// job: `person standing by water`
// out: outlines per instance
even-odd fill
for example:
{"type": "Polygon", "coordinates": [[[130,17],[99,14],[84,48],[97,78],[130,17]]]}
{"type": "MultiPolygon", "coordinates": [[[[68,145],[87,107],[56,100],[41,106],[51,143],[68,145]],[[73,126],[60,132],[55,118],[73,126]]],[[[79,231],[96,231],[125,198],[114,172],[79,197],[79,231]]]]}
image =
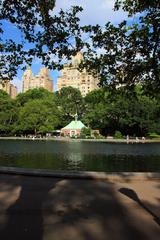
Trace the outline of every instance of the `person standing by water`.
{"type": "Polygon", "coordinates": [[[142,142],[145,143],[145,137],[143,135],[142,140],[142,142]]]}

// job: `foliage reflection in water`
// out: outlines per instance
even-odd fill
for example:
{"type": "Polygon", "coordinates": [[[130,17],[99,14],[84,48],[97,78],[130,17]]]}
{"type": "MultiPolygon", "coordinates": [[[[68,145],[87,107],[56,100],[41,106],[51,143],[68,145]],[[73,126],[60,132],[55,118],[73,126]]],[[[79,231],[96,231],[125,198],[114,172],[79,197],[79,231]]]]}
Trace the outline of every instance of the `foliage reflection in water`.
{"type": "Polygon", "coordinates": [[[114,143],[114,144],[102,142],[71,142],[49,141],[16,140],[0,140],[0,166],[9,166],[29,168],[49,169],[56,170],[102,171],[109,172],[119,172],[123,171],[146,172],[148,171],[153,172],[160,172],[160,143],[152,144],[126,144],[114,143]]]}

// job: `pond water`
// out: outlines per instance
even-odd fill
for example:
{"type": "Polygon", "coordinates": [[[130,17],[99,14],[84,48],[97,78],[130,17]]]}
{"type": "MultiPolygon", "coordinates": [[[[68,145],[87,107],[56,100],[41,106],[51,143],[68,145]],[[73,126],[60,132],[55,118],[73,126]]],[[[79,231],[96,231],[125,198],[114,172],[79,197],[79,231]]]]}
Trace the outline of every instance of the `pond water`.
{"type": "Polygon", "coordinates": [[[19,140],[0,140],[0,166],[8,166],[28,168],[48,169],[53,170],[89,171],[119,172],[123,171],[128,172],[160,172],[160,144],[158,143],[133,144],[117,143],[95,142],[72,142],[50,141],[19,140]]]}

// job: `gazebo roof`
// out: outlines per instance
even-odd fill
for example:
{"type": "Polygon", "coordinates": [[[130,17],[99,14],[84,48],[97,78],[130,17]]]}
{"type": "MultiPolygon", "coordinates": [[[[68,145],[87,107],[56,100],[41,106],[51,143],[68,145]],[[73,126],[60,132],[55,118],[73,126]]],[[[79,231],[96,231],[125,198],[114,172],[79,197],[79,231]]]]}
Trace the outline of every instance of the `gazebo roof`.
{"type": "Polygon", "coordinates": [[[72,130],[81,129],[84,127],[86,127],[82,122],[78,120],[73,120],[75,121],[71,121],[71,123],[70,123],[66,126],[63,128],[62,129],[66,130],[64,129],[69,130],[67,129],[71,130],[74,129],[72,130]]]}

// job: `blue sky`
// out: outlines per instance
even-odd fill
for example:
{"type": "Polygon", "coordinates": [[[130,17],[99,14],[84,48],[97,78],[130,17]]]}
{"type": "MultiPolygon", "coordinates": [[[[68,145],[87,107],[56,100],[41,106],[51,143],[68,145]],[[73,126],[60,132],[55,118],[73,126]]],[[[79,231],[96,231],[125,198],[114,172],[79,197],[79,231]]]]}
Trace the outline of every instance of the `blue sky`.
{"type": "MultiPolygon", "coordinates": [[[[122,11],[114,12],[113,10],[114,4],[114,0],[57,0],[56,2],[56,6],[53,11],[53,14],[57,14],[61,8],[64,10],[68,10],[71,6],[78,5],[82,6],[84,10],[83,11],[83,12],[79,14],[80,20],[81,25],[90,24],[97,24],[97,23],[102,26],[107,22],[109,21],[115,24],[117,24],[125,18],[128,16],[122,11]]],[[[5,35],[7,38],[11,38],[17,41],[19,40],[20,35],[15,27],[11,27],[10,25],[5,22],[4,23],[5,31],[5,35]]],[[[19,91],[21,91],[22,81],[22,76],[23,72],[19,70],[16,77],[14,78],[13,83],[17,86],[19,91]]],[[[37,74],[42,66],[41,61],[38,59],[33,62],[32,66],[32,70],[34,74],[37,74]]],[[[57,77],[61,73],[55,70],[51,70],[50,74],[54,84],[54,89],[56,89],[57,77]]]]}

